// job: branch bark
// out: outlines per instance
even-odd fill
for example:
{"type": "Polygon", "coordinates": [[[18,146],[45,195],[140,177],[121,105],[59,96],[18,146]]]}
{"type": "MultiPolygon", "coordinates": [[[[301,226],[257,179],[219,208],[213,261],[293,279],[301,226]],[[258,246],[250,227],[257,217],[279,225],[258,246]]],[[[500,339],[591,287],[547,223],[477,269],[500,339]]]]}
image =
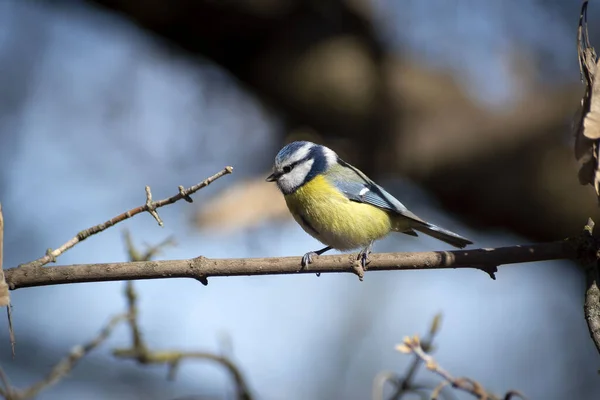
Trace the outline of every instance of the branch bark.
{"type": "MultiPolygon", "coordinates": [[[[12,268],[5,271],[6,280],[11,290],[22,288],[73,283],[170,278],[193,278],[205,283],[208,277],[228,276],[271,275],[302,273],[328,273],[351,272],[356,261],[354,255],[343,254],[332,256],[321,256],[307,268],[300,268],[300,257],[254,258],[244,259],[210,259],[202,256],[193,259],[70,265],[41,268],[22,267],[12,268]]],[[[485,248],[469,250],[371,254],[368,271],[437,269],[450,268],[472,268],[481,270],[489,274],[493,279],[498,266],[503,265],[539,261],[563,259],[575,260],[580,258],[580,238],[545,243],[495,248],[485,248]]]]}
{"type": "Polygon", "coordinates": [[[586,287],[587,287],[585,295],[584,312],[590,335],[598,351],[600,352],[600,310],[599,306],[600,302],[599,275],[599,268],[596,262],[595,264],[586,269],[586,287]]]}

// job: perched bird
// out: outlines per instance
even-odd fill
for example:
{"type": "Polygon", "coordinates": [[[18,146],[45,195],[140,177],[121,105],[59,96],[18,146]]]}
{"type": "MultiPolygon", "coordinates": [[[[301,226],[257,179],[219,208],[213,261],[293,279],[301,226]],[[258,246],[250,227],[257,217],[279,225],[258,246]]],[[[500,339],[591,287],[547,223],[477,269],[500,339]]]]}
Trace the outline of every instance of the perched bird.
{"type": "Polygon", "coordinates": [[[295,141],[282,148],[276,156],[273,168],[273,173],[265,179],[269,182],[275,182],[283,194],[289,210],[298,224],[309,234],[327,246],[317,251],[308,252],[303,256],[301,265],[304,267],[312,262],[312,258],[332,249],[347,250],[362,248],[357,258],[365,268],[374,241],[384,237],[392,231],[404,233],[413,236],[417,236],[415,230],[427,234],[460,249],[473,242],[454,233],[427,222],[412,213],[400,202],[356,168],[344,161],[332,150],[324,146],[305,141],[295,141]]]}

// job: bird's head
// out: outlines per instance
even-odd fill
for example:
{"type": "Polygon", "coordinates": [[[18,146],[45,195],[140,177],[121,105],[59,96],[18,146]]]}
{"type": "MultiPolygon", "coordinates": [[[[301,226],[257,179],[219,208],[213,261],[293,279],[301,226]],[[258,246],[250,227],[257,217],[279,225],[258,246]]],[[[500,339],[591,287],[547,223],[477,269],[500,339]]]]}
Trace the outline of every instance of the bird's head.
{"type": "Polygon", "coordinates": [[[291,194],[318,175],[324,173],[332,166],[337,163],[338,157],[336,153],[327,147],[306,141],[295,141],[282,148],[276,156],[273,168],[273,173],[265,179],[270,182],[276,182],[280,190],[285,194],[291,194]]]}

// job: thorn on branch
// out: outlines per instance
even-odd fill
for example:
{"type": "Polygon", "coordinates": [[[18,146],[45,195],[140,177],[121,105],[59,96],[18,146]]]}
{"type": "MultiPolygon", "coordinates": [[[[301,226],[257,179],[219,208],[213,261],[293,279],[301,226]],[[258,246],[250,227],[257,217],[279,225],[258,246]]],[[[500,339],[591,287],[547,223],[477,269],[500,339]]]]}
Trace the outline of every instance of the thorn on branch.
{"type": "Polygon", "coordinates": [[[146,211],[150,213],[157,222],[160,227],[164,226],[163,222],[158,214],[156,210],[157,206],[155,205],[157,204],[152,201],[152,195],[151,191],[150,186],[145,186],[146,198],[146,203],[145,205],[146,211]]]}
{"type": "MultiPolygon", "coordinates": [[[[365,270],[362,266],[360,262],[360,260],[354,260],[352,263],[352,270],[354,274],[358,276],[359,281],[364,281],[364,278],[365,270]]],[[[317,275],[320,276],[320,275],[321,274],[317,275]]]]}
{"type": "Polygon", "coordinates": [[[478,268],[488,274],[492,280],[496,280],[496,276],[495,275],[498,271],[498,265],[482,265],[477,267],[478,268]]]}
{"type": "MultiPolygon", "coordinates": [[[[199,267],[198,269],[202,269],[202,267],[206,262],[208,259],[203,256],[199,256],[195,258],[193,263],[191,263],[190,268],[194,268],[194,266],[199,267]]],[[[202,273],[196,273],[198,274],[194,274],[194,278],[198,281],[204,286],[208,286],[208,277],[201,274],[202,273]]]]}
{"type": "Polygon", "coordinates": [[[184,188],[182,185],[178,186],[179,192],[183,199],[189,203],[193,203],[193,199],[192,199],[184,188]]]}

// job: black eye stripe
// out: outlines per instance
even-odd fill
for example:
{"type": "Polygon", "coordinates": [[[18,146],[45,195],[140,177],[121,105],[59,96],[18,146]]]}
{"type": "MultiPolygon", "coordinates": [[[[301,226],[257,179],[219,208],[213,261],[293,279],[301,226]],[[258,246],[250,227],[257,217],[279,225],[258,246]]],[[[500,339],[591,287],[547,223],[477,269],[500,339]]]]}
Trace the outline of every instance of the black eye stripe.
{"type": "Polygon", "coordinates": [[[292,169],[300,163],[305,161],[309,159],[308,158],[307,156],[306,158],[299,160],[288,165],[283,167],[283,172],[286,173],[290,172],[292,169]]]}

